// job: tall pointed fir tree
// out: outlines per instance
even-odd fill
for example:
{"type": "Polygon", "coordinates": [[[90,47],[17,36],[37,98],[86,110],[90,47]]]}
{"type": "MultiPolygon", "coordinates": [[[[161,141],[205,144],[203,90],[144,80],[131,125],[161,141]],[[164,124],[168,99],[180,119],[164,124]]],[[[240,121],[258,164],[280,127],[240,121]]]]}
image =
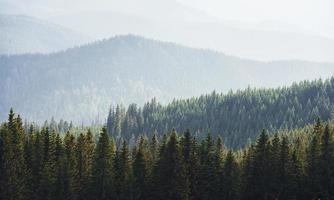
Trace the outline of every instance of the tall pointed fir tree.
{"type": "Polygon", "coordinates": [[[1,192],[0,196],[4,199],[13,200],[20,200],[25,198],[25,194],[26,190],[25,186],[26,180],[26,169],[24,157],[24,141],[25,136],[24,130],[22,125],[22,121],[20,117],[15,118],[15,114],[11,108],[8,119],[8,122],[4,124],[4,129],[1,134],[2,136],[2,143],[4,151],[2,156],[4,161],[3,165],[2,178],[1,192]]]}
{"type": "Polygon", "coordinates": [[[256,199],[261,200],[270,199],[270,185],[268,184],[271,177],[271,172],[270,165],[267,164],[270,162],[270,150],[271,148],[268,137],[264,129],[260,135],[254,148],[254,151],[251,151],[250,158],[250,171],[248,177],[246,181],[245,191],[243,193],[243,199],[256,199]]]}
{"type": "Polygon", "coordinates": [[[116,155],[114,162],[113,185],[113,197],[114,199],[125,200],[132,199],[131,188],[132,182],[131,163],[128,145],[127,144],[125,140],[123,140],[121,148],[117,150],[116,155]]]}
{"type": "Polygon", "coordinates": [[[226,158],[223,166],[222,173],[222,183],[221,188],[222,186],[222,191],[220,195],[221,199],[237,200],[240,196],[240,173],[238,164],[235,159],[232,151],[231,150],[227,152],[226,158]]]}
{"type": "Polygon", "coordinates": [[[316,199],[321,197],[320,178],[320,172],[319,168],[320,160],[320,140],[322,129],[322,125],[319,118],[318,118],[316,123],[314,127],[314,129],[311,140],[308,147],[307,152],[306,176],[307,180],[306,187],[305,193],[306,191],[306,196],[312,199],[316,199]]]}
{"type": "Polygon", "coordinates": [[[159,155],[159,159],[155,168],[154,173],[154,193],[155,195],[153,199],[172,199],[181,200],[189,198],[189,185],[186,176],[186,174],[182,156],[176,131],[174,128],[166,144],[166,138],[163,139],[159,155]]]}
{"type": "Polygon", "coordinates": [[[199,177],[199,188],[201,196],[200,198],[205,200],[214,198],[216,194],[216,190],[217,185],[215,185],[216,183],[216,176],[214,162],[215,164],[215,149],[213,141],[210,132],[204,140],[202,140],[201,145],[199,151],[200,164],[199,177]]]}
{"type": "Polygon", "coordinates": [[[77,198],[83,200],[87,199],[89,187],[89,182],[90,184],[92,174],[91,174],[93,158],[94,144],[91,131],[89,129],[86,134],[80,134],[80,135],[77,140],[75,151],[76,151],[76,160],[77,158],[76,166],[77,174],[76,172],[76,177],[77,189],[76,187],[77,198]]]}
{"type": "Polygon", "coordinates": [[[109,138],[106,127],[103,127],[94,153],[94,159],[92,171],[92,181],[90,199],[95,199],[106,200],[111,198],[111,191],[112,171],[112,162],[114,158],[114,153],[115,155],[113,144],[109,138]]]}
{"type": "Polygon", "coordinates": [[[300,143],[300,141],[297,137],[297,139],[292,150],[291,157],[291,163],[290,171],[291,175],[289,183],[289,197],[292,199],[303,199],[304,191],[304,184],[305,176],[302,157],[299,152],[301,148],[300,143]]]}
{"type": "Polygon", "coordinates": [[[186,171],[186,177],[188,181],[189,185],[189,199],[198,199],[200,195],[199,193],[198,184],[199,179],[198,175],[199,169],[199,161],[198,156],[196,139],[192,136],[189,130],[187,130],[181,140],[181,146],[182,154],[186,171]]]}
{"type": "Polygon", "coordinates": [[[291,171],[291,165],[290,152],[288,140],[286,136],[283,136],[280,147],[279,164],[278,162],[279,169],[277,173],[278,174],[279,186],[279,193],[274,195],[275,198],[282,199],[288,199],[292,198],[290,195],[292,191],[291,190],[291,186],[290,184],[292,176],[291,171]]]}
{"type": "Polygon", "coordinates": [[[75,181],[75,177],[77,176],[76,162],[75,145],[75,138],[71,133],[67,132],[64,139],[64,195],[68,200],[72,200],[76,199],[76,193],[78,185],[76,184],[79,184],[75,181]]]}
{"type": "Polygon", "coordinates": [[[32,172],[33,166],[34,157],[33,159],[34,151],[34,135],[35,133],[33,125],[31,124],[29,128],[28,134],[25,139],[24,152],[25,164],[27,168],[26,175],[26,193],[25,195],[27,199],[33,199],[34,197],[34,193],[33,176],[32,172]]]}
{"type": "Polygon", "coordinates": [[[36,196],[40,199],[55,199],[56,195],[55,186],[57,178],[57,171],[56,167],[57,163],[56,158],[56,134],[54,130],[50,133],[49,129],[50,128],[46,127],[43,132],[44,136],[43,151],[43,157],[41,175],[41,179],[39,183],[38,190],[38,196],[36,196]]]}
{"type": "Polygon", "coordinates": [[[321,198],[326,199],[328,199],[334,196],[334,149],[333,136],[331,132],[328,124],[327,124],[322,135],[321,141],[320,152],[320,164],[319,162],[320,174],[321,194],[321,198]]]}
{"type": "Polygon", "coordinates": [[[147,141],[142,135],[139,140],[138,149],[135,155],[133,165],[133,175],[134,179],[133,186],[133,199],[138,200],[143,200],[148,199],[149,188],[149,184],[148,182],[149,178],[148,159],[149,153],[147,145],[147,141]]]}

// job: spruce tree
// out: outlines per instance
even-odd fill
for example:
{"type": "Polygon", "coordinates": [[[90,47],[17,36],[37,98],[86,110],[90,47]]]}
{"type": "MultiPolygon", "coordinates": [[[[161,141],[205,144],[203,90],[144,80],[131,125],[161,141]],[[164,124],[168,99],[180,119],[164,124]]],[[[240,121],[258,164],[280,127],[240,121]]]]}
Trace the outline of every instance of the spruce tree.
{"type": "Polygon", "coordinates": [[[221,187],[222,187],[221,199],[224,199],[235,200],[239,199],[240,193],[240,174],[239,167],[235,159],[232,151],[231,150],[227,153],[222,172],[222,183],[221,187]]]}
{"type": "Polygon", "coordinates": [[[210,132],[202,142],[200,146],[199,153],[200,162],[199,179],[199,188],[201,196],[200,198],[205,200],[214,198],[216,194],[216,190],[218,186],[216,184],[216,178],[217,176],[215,168],[215,149],[213,141],[210,132]]]}
{"type": "Polygon", "coordinates": [[[278,166],[279,166],[279,170],[277,173],[280,187],[279,188],[279,195],[275,196],[276,198],[281,199],[287,199],[292,197],[289,197],[291,187],[290,183],[291,179],[291,167],[290,169],[291,164],[291,160],[290,159],[288,139],[284,136],[281,142],[280,149],[279,161],[278,166]]]}
{"type": "Polygon", "coordinates": [[[77,194],[77,198],[83,200],[88,198],[89,182],[90,184],[92,174],[91,174],[93,158],[94,144],[91,131],[89,130],[88,130],[86,135],[82,134],[78,137],[75,149],[76,157],[77,161],[76,164],[76,168],[77,172],[76,175],[75,180],[77,184],[76,192],[77,194]]]}
{"type": "Polygon", "coordinates": [[[67,199],[72,200],[76,199],[76,195],[75,191],[77,191],[77,184],[79,184],[75,181],[75,177],[77,177],[76,161],[75,146],[75,139],[73,135],[68,132],[67,132],[64,139],[64,190],[64,195],[67,199]]]}
{"type": "Polygon", "coordinates": [[[138,200],[143,200],[147,199],[149,185],[148,184],[149,175],[148,162],[148,156],[147,141],[143,138],[145,137],[141,136],[140,139],[137,152],[136,153],[134,158],[133,167],[134,184],[133,185],[133,199],[138,200]]]}
{"type": "Polygon", "coordinates": [[[199,177],[198,175],[200,166],[198,156],[196,139],[192,136],[189,130],[187,130],[184,134],[184,135],[181,141],[181,146],[182,154],[186,171],[186,175],[189,185],[189,199],[198,199],[199,197],[198,185],[199,177]]]}
{"type": "Polygon", "coordinates": [[[251,168],[250,177],[247,184],[248,190],[248,198],[253,199],[257,199],[262,200],[269,199],[271,194],[270,191],[270,185],[268,184],[271,177],[270,165],[267,164],[270,162],[270,152],[271,146],[269,143],[268,135],[266,133],[264,129],[258,139],[254,149],[253,161],[251,168]]]}
{"type": "Polygon", "coordinates": [[[24,134],[24,130],[22,125],[22,121],[20,115],[16,119],[12,108],[10,111],[7,124],[5,122],[4,129],[5,129],[2,133],[2,143],[4,151],[3,154],[3,160],[5,160],[3,167],[2,181],[1,190],[2,194],[1,195],[3,199],[14,200],[20,200],[25,198],[25,194],[26,190],[25,186],[26,180],[26,168],[24,156],[24,143],[25,139],[24,134]]]}
{"type": "Polygon", "coordinates": [[[307,150],[307,157],[306,174],[307,178],[306,189],[306,196],[310,197],[312,199],[316,199],[321,197],[320,178],[320,172],[319,168],[320,164],[320,139],[322,128],[319,118],[318,119],[314,128],[313,134],[307,150]]]}
{"type": "Polygon", "coordinates": [[[113,185],[113,195],[114,199],[127,200],[132,198],[131,189],[132,182],[131,163],[128,146],[125,140],[123,140],[122,144],[121,149],[117,150],[116,155],[114,162],[113,185]]]}
{"type": "Polygon", "coordinates": [[[50,128],[46,127],[44,133],[43,156],[43,158],[40,181],[38,187],[38,198],[41,199],[46,199],[48,200],[55,199],[56,195],[55,186],[57,179],[57,171],[56,167],[57,163],[56,158],[56,134],[54,130],[50,133],[49,129],[50,128]]]}
{"type": "Polygon", "coordinates": [[[107,133],[106,127],[103,127],[94,153],[94,159],[92,173],[92,177],[91,192],[90,199],[98,199],[105,200],[111,198],[111,192],[112,166],[112,162],[114,155],[112,144],[107,133]]]}
{"type": "Polygon", "coordinates": [[[28,136],[25,139],[24,152],[25,164],[27,168],[26,175],[26,184],[25,182],[26,188],[26,193],[25,195],[26,199],[32,199],[34,198],[34,194],[33,175],[32,173],[34,157],[33,159],[34,153],[34,135],[35,133],[33,125],[31,124],[28,132],[28,136]]]}
{"type": "Polygon", "coordinates": [[[175,129],[173,129],[172,133],[169,138],[169,140],[166,145],[164,140],[162,143],[162,146],[160,150],[159,160],[158,161],[155,172],[156,177],[155,177],[157,181],[155,182],[156,192],[156,199],[174,199],[181,200],[189,198],[189,187],[188,182],[186,176],[185,167],[182,161],[182,156],[177,136],[175,129]]]}
{"type": "Polygon", "coordinates": [[[328,199],[334,195],[334,164],[334,146],[332,133],[330,132],[329,125],[327,124],[322,135],[321,141],[320,152],[320,161],[319,165],[320,169],[320,173],[321,179],[320,177],[321,187],[321,198],[328,199]]]}

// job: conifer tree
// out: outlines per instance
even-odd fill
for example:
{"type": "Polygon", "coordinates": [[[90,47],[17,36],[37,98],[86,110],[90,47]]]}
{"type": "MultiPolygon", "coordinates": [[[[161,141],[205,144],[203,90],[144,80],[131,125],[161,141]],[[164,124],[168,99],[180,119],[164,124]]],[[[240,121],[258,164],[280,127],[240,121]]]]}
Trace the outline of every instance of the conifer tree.
{"type": "Polygon", "coordinates": [[[150,165],[151,169],[153,167],[153,163],[155,163],[157,161],[159,153],[159,143],[157,133],[154,133],[151,140],[150,145],[150,150],[151,154],[149,155],[151,155],[150,161],[150,165]]]}
{"type": "Polygon", "coordinates": [[[149,188],[148,181],[149,177],[148,164],[148,155],[147,142],[142,135],[139,142],[138,149],[135,155],[133,165],[134,186],[133,193],[133,199],[139,200],[143,200],[147,199],[147,194],[149,193],[148,188],[149,188]]]}
{"type": "Polygon", "coordinates": [[[103,127],[94,153],[94,159],[92,173],[92,179],[91,192],[90,199],[98,199],[105,200],[111,198],[111,192],[112,166],[112,162],[114,155],[112,144],[107,133],[106,127],[103,127]]]}
{"type": "Polygon", "coordinates": [[[320,177],[321,187],[321,194],[322,198],[327,199],[328,199],[334,195],[334,164],[334,150],[333,137],[331,132],[330,131],[328,123],[325,128],[321,139],[320,154],[320,160],[321,158],[319,165],[320,169],[320,173],[321,179],[320,177]]]}
{"type": "Polygon", "coordinates": [[[166,180],[168,189],[166,198],[169,199],[177,199],[181,200],[184,199],[188,199],[189,195],[189,185],[186,176],[182,155],[180,151],[179,144],[176,131],[174,129],[169,139],[166,150],[167,162],[165,163],[170,163],[169,166],[165,166],[167,169],[167,173],[170,177],[169,176],[169,180],[166,180]]]}
{"type": "Polygon", "coordinates": [[[271,187],[270,190],[274,197],[277,197],[279,194],[281,189],[280,178],[280,173],[279,175],[281,165],[280,164],[280,151],[281,153],[280,140],[278,135],[277,132],[274,136],[273,140],[270,142],[272,143],[271,147],[270,167],[271,167],[272,180],[270,183],[271,187]]]}
{"type": "Polygon", "coordinates": [[[131,167],[131,163],[128,146],[125,140],[123,140],[121,149],[117,150],[116,152],[116,156],[114,161],[113,186],[113,197],[116,199],[124,200],[131,199],[132,197],[131,192],[132,178],[131,167]]]}
{"type": "Polygon", "coordinates": [[[167,144],[163,141],[162,146],[160,150],[159,160],[156,167],[157,167],[156,172],[157,172],[156,177],[157,180],[155,184],[157,195],[156,199],[176,199],[181,200],[189,198],[189,187],[186,175],[181,152],[179,146],[179,144],[176,132],[174,128],[167,144]]]}
{"type": "Polygon", "coordinates": [[[240,187],[240,176],[239,167],[235,159],[232,151],[231,150],[227,153],[226,157],[222,171],[222,182],[221,186],[222,188],[221,199],[224,199],[235,200],[239,199],[240,187]]]}
{"type": "Polygon", "coordinates": [[[276,198],[281,199],[287,199],[291,197],[289,197],[290,191],[290,184],[289,186],[291,175],[291,171],[290,165],[291,167],[290,159],[288,139],[284,136],[281,142],[280,149],[279,161],[278,165],[279,167],[279,171],[277,172],[278,176],[279,184],[279,192],[277,196],[275,195],[276,198]]]}
{"type": "Polygon", "coordinates": [[[1,190],[3,199],[14,200],[20,200],[25,198],[25,194],[26,190],[25,186],[26,180],[26,167],[24,157],[24,132],[20,115],[16,119],[13,109],[10,109],[10,111],[7,124],[5,122],[5,129],[2,134],[3,138],[3,146],[4,150],[3,154],[3,158],[5,161],[3,167],[3,185],[1,185],[1,190]]]}
{"type": "Polygon", "coordinates": [[[298,155],[297,151],[295,150],[293,150],[291,157],[291,163],[290,170],[291,176],[289,180],[289,189],[288,194],[289,198],[294,199],[302,199],[304,196],[304,183],[303,185],[304,179],[304,172],[301,159],[298,155]]]}
{"type": "Polygon", "coordinates": [[[186,171],[186,175],[189,185],[189,199],[198,199],[199,197],[198,184],[199,179],[198,175],[199,169],[199,162],[197,149],[196,140],[197,139],[193,138],[189,130],[187,130],[184,134],[184,135],[181,141],[181,146],[182,154],[186,171]]]}
{"type": "Polygon", "coordinates": [[[57,200],[65,199],[65,195],[64,193],[65,189],[64,180],[65,182],[64,163],[64,151],[63,142],[59,134],[56,134],[55,143],[55,145],[54,168],[56,175],[56,180],[54,186],[54,199],[59,199],[57,200]]]}
{"type": "Polygon", "coordinates": [[[57,178],[57,173],[56,164],[57,166],[56,157],[56,134],[54,130],[50,133],[49,129],[50,128],[46,127],[44,132],[44,136],[43,153],[44,153],[41,172],[41,179],[38,186],[38,198],[42,199],[46,199],[48,200],[55,199],[56,195],[55,186],[57,178]]]}
{"type": "Polygon", "coordinates": [[[310,197],[312,199],[316,199],[321,197],[320,180],[320,172],[319,168],[320,160],[320,139],[322,128],[322,126],[319,118],[318,117],[315,127],[314,125],[314,130],[311,141],[310,142],[307,151],[307,158],[306,173],[307,179],[306,190],[306,196],[310,197]]]}
{"type": "Polygon", "coordinates": [[[73,135],[68,132],[67,132],[64,139],[64,195],[67,199],[72,200],[76,199],[76,195],[75,191],[77,190],[77,181],[76,183],[75,178],[77,175],[76,165],[75,146],[75,139],[73,135]]]}
{"type": "Polygon", "coordinates": [[[36,131],[35,138],[34,136],[33,151],[33,155],[32,160],[33,158],[31,173],[32,171],[32,182],[33,188],[32,192],[34,196],[35,199],[37,199],[38,192],[41,179],[42,172],[43,166],[43,140],[40,131],[36,131]]]}
{"type": "Polygon", "coordinates": [[[269,185],[271,176],[270,167],[271,166],[267,164],[270,162],[270,151],[271,147],[269,143],[268,136],[265,131],[264,129],[258,139],[254,149],[253,161],[251,168],[250,177],[247,184],[248,189],[250,193],[248,194],[248,198],[255,199],[263,200],[271,198],[270,197],[270,189],[269,185]]]}
{"type": "Polygon", "coordinates": [[[217,189],[216,181],[217,173],[216,175],[215,164],[215,150],[213,141],[210,132],[202,142],[200,148],[200,154],[199,152],[200,157],[199,186],[201,197],[201,199],[211,199],[215,197],[217,189]]]}
{"type": "Polygon", "coordinates": [[[216,140],[216,144],[214,152],[213,163],[213,172],[214,178],[212,186],[212,194],[211,199],[220,199],[221,194],[223,191],[222,185],[223,179],[223,168],[224,150],[223,143],[221,137],[218,137],[216,140]]]}
{"type": "Polygon", "coordinates": [[[76,164],[76,168],[77,172],[76,177],[77,189],[76,187],[77,198],[82,200],[87,199],[88,192],[92,174],[91,174],[93,158],[94,144],[94,142],[92,138],[92,134],[90,130],[88,130],[86,135],[82,134],[80,134],[77,141],[75,150],[76,152],[76,157],[77,161],[76,164]]]}
{"type": "Polygon", "coordinates": [[[33,165],[34,157],[33,159],[34,151],[34,135],[35,133],[33,125],[31,124],[28,132],[28,136],[25,139],[24,150],[24,154],[25,164],[27,168],[26,175],[26,184],[25,182],[26,188],[26,193],[25,195],[26,199],[33,199],[34,195],[33,175],[32,173],[33,165]]]}

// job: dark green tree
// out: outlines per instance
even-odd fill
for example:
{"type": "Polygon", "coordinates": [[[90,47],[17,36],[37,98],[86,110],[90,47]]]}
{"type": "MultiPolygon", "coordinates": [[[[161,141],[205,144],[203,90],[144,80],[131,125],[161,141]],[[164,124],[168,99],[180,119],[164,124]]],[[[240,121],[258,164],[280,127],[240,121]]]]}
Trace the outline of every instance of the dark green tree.
{"type": "Polygon", "coordinates": [[[221,186],[222,188],[221,199],[237,200],[240,196],[240,174],[239,167],[235,159],[232,151],[230,149],[227,154],[224,164],[222,172],[222,182],[221,186]]]}
{"type": "Polygon", "coordinates": [[[112,162],[114,158],[114,143],[111,142],[107,133],[106,127],[103,127],[102,131],[99,138],[94,154],[94,159],[92,171],[92,179],[91,192],[90,199],[98,199],[105,200],[111,198],[111,194],[112,168],[112,162]]]}

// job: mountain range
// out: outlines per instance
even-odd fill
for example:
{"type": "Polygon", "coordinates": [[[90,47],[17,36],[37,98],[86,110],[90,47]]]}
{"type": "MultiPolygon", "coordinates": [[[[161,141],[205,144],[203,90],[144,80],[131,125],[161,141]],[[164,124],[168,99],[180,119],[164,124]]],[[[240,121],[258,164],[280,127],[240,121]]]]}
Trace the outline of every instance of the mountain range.
{"type": "Polygon", "coordinates": [[[10,107],[14,107],[19,113],[32,120],[45,119],[53,116],[57,119],[61,118],[74,120],[76,122],[88,122],[98,115],[105,116],[110,105],[121,103],[126,104],[133,103],[142,104],[155,96],[161,103],[166,103],[175,98],[185,98],[203,94],[215,90],[219,92],[227,92],[231,89],[235,90],[249,87],[277,87],[291,84],[295,81],[331,77],[334,73],[334,65],[330,63],[309,62],[293,60],[270,62],[261,62],[234,57],[210,50],[190,48],[172,43],[162,42],[132,35],[125,35],[50,54],[30,54],[6,56],[0,56],[0,88],[2,92],[0,99],[0,111],[2,120],[6,118],[6,114],[10,107]]]}
{"type": "Polygon", "coordinates": [[[83,44],[93,40],[92,39],[79,33],[55,24],[31,17],[18,15],[0,15],[0,54],[12,54],[35,53],[49,53],[58,51],[83,44]]]}

